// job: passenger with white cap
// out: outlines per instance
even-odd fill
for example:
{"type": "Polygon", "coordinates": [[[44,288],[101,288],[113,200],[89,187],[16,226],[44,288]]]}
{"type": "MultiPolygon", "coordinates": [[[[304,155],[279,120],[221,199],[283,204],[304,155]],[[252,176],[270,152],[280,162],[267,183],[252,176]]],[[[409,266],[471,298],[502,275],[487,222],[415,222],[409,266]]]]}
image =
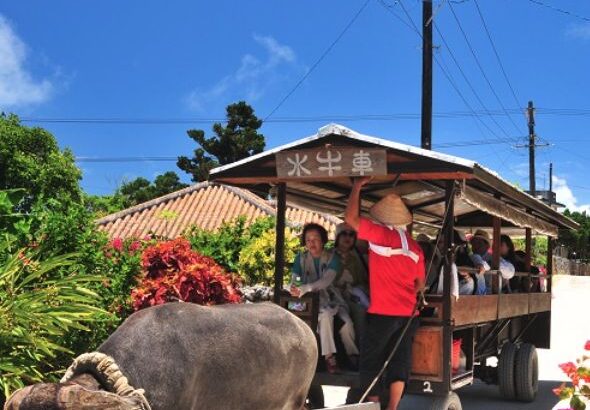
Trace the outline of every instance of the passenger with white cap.
{"type": "MultiPolygon", "coordinates": [[[[358,232],[358,238],[369,241],[369,268],[370,302],[367,318],[366,330],[362,338],[361,346],[360,367],[361,387],[366,390],[377,375],[396,342],[402,335],[402,330],[413,315],[417,314],[415,307],[418,293],[423,293],[425,274],[423,251],[417,243],[405,229],[412,221],[412,216],[399,196],[392,194],[386,196],[374,205],[369,212],[374,221],[360,216],[360,189],[371,180],[368,176],[354,180],[346,211],[345,221],[358,232]]],[[[384,377],[390,396],[388,410],[397,410],[411,371],[412,342],[418,326],[418,320],[412,320],[411,325],[401,339],[399,346],[388,367],[384,377]]],[[[374,387],[369,393],[368,401],[379,402],[379,391],[374,387]]]]}
{"type": "MultiPolygon", "coordinates": [[[[473,254],[472,252],[471,258],[474,265],[479,271],[477,275],[477,294],[492,294],[492,289],[491,276],[485,276],[485,280],[483,277],[485,272],[491,270],[492,256],[489,250],[491,247],[491,240],[487,231],[478,228],[473,235],[470,241],[473,254]]],[[[503,281],[508,281],[515,275],[515,266],[503,258],[500,258],[500,264],[499,268],[503,281]]]]}

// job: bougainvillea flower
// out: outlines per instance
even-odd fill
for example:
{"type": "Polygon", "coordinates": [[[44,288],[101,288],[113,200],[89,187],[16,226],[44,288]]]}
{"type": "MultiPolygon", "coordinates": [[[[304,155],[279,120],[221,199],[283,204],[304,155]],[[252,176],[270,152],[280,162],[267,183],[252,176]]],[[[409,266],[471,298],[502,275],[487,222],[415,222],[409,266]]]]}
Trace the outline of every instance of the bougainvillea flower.
{"type": "Polygon", "coordinates": [[[130,244],[129,249],[129,251],[132,252],[134,252],[141,248],[141,243],[138,241],[134,241],[130,244]]]}
{"type": "Polygon", "coordinates": [[[122,251],[123,247],[123,240],[120,238],[118,237],[114,239],[113,240],[111,244],[112,248],[118,251],[122,251]]]}
{"type": "Polygon", "coordinates": [[[576,373],[577,371],[577,366],[572,362],[568,362],[559,365],[560,369],[569,377],[571,375],[576,373]]]}

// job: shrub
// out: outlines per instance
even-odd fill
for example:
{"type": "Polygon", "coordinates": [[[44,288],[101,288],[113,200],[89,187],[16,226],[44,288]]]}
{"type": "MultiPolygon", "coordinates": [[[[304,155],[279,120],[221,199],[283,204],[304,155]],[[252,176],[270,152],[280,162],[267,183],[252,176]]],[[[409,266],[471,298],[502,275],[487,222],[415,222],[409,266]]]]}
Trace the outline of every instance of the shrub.
{"type": "MultiPolygon", "coordinates": [[[[245,282],[250,285],[261,284],[269,286],[273,284],[275,265],[275,256],[276,252],[275,241],[275,229],[264,232],[260,237],[254,239],[241,250],[239,258],[238,270],[245,282]]],[[[288,282],[290,267],[296,255],[300,248],[299,239],[290,229],[286,229],[285,236],[285,245],[284,250],[286,263],[284,274],[285,282],[288,282]]]]}
{"type": "Polygon", "coordinates": [[[226,303],[240,303],[241,295],[238,278],[225,272],[212,258],[204,256],[192,250],[190,244],[186,239],[179,238],[171,241],[161,242],[146,248],[142,255],[142,274],[139,285],[132,290],[133,308],[136,310],[173,301],[182,301],[195,303],[203,305],[212,305],[226,303]]]}
{"type": "MultiPolygon", "coordinates": [[[[88,323],[93,322],[102,311],[97,307],[99,303],[98,295],[89,289],[89,285],[101,278],[73,273],[61,274],[59,278],[53,278],[53,273],[57,270],[70,270],[75,262],[77,254],[70,254],[43,259],[38,259],[39,249],[24,248],[9,255],[0,263],[0,402],[2,394],[7,398],[14,390],[22,387],[26,384],[40,382],[48,378],[54,380],[55,363],[58,353],[72,354],[62,340],[69,331],[88,331],[88,323]]],[[[0,250],[5,250],[12,244],[6,239],[0,242],[0,250]]]]}
{"type": "Polygon", "coordinates": [[[564,383],[552,391],[562,400],[569,400],[569,406],[574,410],[582,410],[586,409],[587,405],[590,401],[590,339],[585,343],[585,349],[588,353],[581,357],[576,363],[570,362],[559,365],[562,370],[571,380],[572,386],[568,386],[564,383]]]}
{"type": "Polygon", "coordinates": [[[263,233],[274,227],[274,218],[266,217],[257,219],[254,223],[247,227],[245,217],[239,217],[234,220],[224,224],[215,232],[208,231],[195,227],[191,227],[182,235],[190,241],[193,248],[203,255],[211,257],[225,269],[230,272],[237,272],[239,268],[240,251],[245,247],[253,240],[260,237],[263,233]]]}

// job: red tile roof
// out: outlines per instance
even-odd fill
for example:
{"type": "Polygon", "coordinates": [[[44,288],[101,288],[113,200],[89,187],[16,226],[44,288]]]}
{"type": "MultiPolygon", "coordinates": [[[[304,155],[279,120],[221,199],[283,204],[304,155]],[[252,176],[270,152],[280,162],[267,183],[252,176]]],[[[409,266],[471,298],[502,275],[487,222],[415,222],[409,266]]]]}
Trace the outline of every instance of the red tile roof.
{"type": "MultiPolygon", "coordinates": [[[[225,185],[207,182],[203,182],[104,217],[97,220],[98,227],[112,238],[144,237],[150,233],[165,237],[173,238],[181,234],[190,226],[197,226],[203,229],[213,231],[220,227],[223,222],[230,222],[240,216],[245,216],[248,224],[261,217],[277,215],[272,201],[267,201],[247,190],[225,185]]],[[[342,221],[334,216],[314,211],[288,203],[286,215],[287,223],[292,226],[301,226],[309,222],[318,223],[326,228],[333,238],[336,225],[342,221]]]]}

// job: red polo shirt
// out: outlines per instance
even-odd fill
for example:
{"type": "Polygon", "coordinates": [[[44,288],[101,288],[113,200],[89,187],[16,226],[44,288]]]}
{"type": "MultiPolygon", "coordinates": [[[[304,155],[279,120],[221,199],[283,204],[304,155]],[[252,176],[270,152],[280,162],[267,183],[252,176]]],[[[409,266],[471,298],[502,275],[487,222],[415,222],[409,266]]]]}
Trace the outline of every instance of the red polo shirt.
{"type": "MultiPolygon", "coordinates": [[[[424,281],[425,275],[424,256],[421,248],[415,240],[406,232],[402,232],[407,241],[408,250],[419,256],[417,262],[405,255],[398,255],[384,256],[370,248],[369,253],[370,299],[369,313],[393,316],[410,316],[416,303],[416,296],[415,281],[420,278],[424,281]]],[[[399,231],[361,217],[358,237],[380,247],[396,249],[402,248],[402,240],[399,231]]]]}

